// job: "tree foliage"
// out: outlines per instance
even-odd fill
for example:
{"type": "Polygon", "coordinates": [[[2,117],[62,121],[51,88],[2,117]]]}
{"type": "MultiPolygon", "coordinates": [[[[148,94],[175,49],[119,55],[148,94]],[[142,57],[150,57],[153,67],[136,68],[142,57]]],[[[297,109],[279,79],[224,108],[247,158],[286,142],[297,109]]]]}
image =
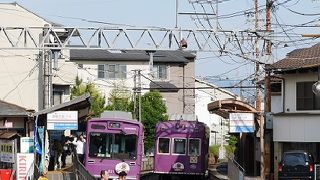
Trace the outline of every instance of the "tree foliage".
{"type": "Polygon", "coordinates": [[[74,87],[72,87],[71,92],[71,99],[76,98],[74,97],[80,96],[86,93],[89,93],[92,99],[89,114],[88,116],[91,117],[99,117],[101,113],[105,110],[105,96],[103,96],[95,86],[93,83],[84,84],[82,80],[78,77],[76,77],[76,83],[74,87]]]}
{"type": "Polygon", "coordinates": [[[115,85],[115,88],[111,90],[109,97],[108,105],[106,106],[106,110],[113,111],[123,111],[132,112],[132,109],[130,95],[129,91],[125,88],[123,84],[117,84],[119,85],[115,85]]]}
{"type": "Polygon", "coordinates": [[[234,152],[236,148],[237,141],[238,141],[236,136],[232,135],[231,135],[228,141],[228,145],[225,146],[227,155],[229,157],[234,155],[234,152]]]}
{"type": "MultiPolygon", "coordinates": [[[[166,113],[166,107],[163,101],[162,102],[162,97],[160,93],[158,92],[146,92],[141,98],[141,119],[144,126],[144,136],[145,136],[144,140],[145,150],[149,150],[153,148],[154,145],[155,129],[156,124],[160,121],[164,121],[168,119],[168,116],[164,113],[166,113]]],[[[139,117],[138,115],[138,111],[137,109],[136,115],[137,119],[139,117]]],[[[139,103],[137,100],[137,104],[139,103]]]]}

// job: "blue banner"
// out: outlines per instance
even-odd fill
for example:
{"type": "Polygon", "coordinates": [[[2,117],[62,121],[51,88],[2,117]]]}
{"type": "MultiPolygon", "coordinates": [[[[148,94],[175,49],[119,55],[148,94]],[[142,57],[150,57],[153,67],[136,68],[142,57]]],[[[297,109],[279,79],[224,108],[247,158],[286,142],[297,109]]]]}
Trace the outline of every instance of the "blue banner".
{"type": "Polygon", "coordinates": [[[40,127],[36,128],[38,129],[39,136],[41,144],[41,148],[39,144],[41,155],[39,167],[39,172],[42,173],[44,168],[44,156],[45,158],[44,154],[45,155],[43,151],[44,151],[44,127],[40,127]]]}
{"type": "Polygon", "coordinates": [[[38,153],[40,155],[42,154],[42,150],[40,146],[40,144],[38,140],[38,129],[37,125],[38,117],[37,115],[35,122],[34,131],[34,145],[36,153],[38,153]]]}

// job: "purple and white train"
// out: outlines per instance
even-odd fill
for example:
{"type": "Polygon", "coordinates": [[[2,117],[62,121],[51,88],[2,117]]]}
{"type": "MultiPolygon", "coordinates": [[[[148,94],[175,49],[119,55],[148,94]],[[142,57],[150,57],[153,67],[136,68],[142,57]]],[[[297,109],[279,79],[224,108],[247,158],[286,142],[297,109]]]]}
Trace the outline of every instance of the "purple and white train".
{"type": "Polygon", "coordinates": [[[170,121],[159,122],[156,126],[155,146],[154,167],[154,172],[160,176],[160,179],[167,179],[165,180],[177,179],[173,177],[179,177],[178,179],[204,179],[207,171],[208,166],[208,162],[209,140],[210,131],[207,125],[201,122],[196,121],[176,120],[168,120],[170,121]]]}
{"type": "Polygon", "coordinates": [[[89,172],[92,175],[99,178],[101,170],[107,170],[110,175],[109,179],[117,179],[119,172],[123,171],[127,172],[127,179],[132,180],[140,180],[140,173],[142,157],[143,129],[143,125],[136,120],[128,118],[111,118],[106,115],[101,118],[90,119],[87,123],[87,139],[85,151],[85,167],[89,172]]]}

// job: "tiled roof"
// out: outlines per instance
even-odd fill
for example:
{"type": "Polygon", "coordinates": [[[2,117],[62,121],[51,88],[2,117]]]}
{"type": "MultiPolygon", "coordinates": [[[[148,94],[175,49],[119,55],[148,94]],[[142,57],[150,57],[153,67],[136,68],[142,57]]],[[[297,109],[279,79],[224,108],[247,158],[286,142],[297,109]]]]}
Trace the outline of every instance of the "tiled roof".
{"type": "MultiPolygon", "coordinates": [[[[70,50],[70,60],[73,61],[79,61],[83,60],[88,61],[140,61],[149,61],[150,58],[146,51],[138,50],[126,50],[112,51],[97,49],[88,50],[78,49],[73,49],[75,50],[70,50]]],[[[180,50],[171,51],[167,51],[159,50],[154,53],[154,62],[163,63],[186,63],[190,61],[190,60],[194,60],[196,56],[192,53],[180,50]]]]}
{"type": "Polygon", "coordinates": [[[296,49],[287,54],[287,57],[273,64],[267,66],[267,69],[282,70],[282,71],[289,70],[308,68],[310,68],[320,66],[320,43],[317,44],[309,48],[296,49]]]}
{"type": "Polygon", "coordinates": [[[11,104],[0,100],[0,116],[25,116],[27,117],[29,113],[26,109],[17,105],[11,104]]]}
{"type": "Polygon", "coordinates": [[[150,84],[150,88],[153,89],[159,90],[161,92],[178,92],[179,90],[175,85],[169,82],[158,81],[158,82],[151,81],[150,84]]]}

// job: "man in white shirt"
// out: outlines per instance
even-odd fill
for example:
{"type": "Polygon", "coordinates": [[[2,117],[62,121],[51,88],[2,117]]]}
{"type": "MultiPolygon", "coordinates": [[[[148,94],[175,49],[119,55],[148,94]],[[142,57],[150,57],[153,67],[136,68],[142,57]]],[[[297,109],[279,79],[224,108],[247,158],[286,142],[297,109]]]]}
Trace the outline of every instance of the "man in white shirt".
{"type": "Polygon", "coordinates": [[[74,143],[75,147],[76,145],[76,150],[78,157],[79,160],[82,164],[84,160],[84,148],[85,140],[83,136],[84,135],[80,135],[77,141],[75,142],[74,143]]]}

